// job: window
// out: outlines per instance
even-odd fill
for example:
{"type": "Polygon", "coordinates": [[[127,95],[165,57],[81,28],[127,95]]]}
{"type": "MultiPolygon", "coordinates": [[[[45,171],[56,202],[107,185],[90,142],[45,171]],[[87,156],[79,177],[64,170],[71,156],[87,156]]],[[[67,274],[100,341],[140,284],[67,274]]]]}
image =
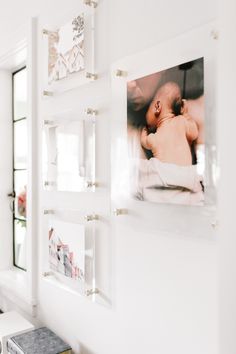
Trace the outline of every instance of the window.
{"type": "Polygon", "coordinates": [[[27,155],[28,147],[27,124],[27,71],[25,67],[13,73],[12,81],[13,83],[13,193],[14,201],[12,206],[13,216],[13,262],[15,266],[26,271],[26,248],[27,236],[26,227],[27,223],[26,208],[27,184],[27,155]]]}

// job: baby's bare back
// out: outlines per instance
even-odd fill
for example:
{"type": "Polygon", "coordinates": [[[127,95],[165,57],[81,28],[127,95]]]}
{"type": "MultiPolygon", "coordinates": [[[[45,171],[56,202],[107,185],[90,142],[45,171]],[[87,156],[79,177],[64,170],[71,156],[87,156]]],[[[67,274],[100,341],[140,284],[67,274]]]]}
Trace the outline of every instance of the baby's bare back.
{"type": "Polygon", "coordinates": [[[154,157],[158,158],[161,162],[171,163],[184,166],[192,164],[192,158],[190,148],[190,144],[187,138],[186,125],[186,118],[183,116],[178,116],[166,122],[158,128],[156,134],[149,134],[149,140],[151,147],[152,152],[154,157]]]}

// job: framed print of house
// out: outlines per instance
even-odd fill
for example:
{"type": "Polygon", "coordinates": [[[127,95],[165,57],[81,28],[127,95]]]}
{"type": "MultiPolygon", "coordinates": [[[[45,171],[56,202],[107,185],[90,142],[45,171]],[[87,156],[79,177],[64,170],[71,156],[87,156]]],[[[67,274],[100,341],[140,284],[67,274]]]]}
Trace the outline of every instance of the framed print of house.
{"type": "Polygon", "coordinates": [[[98,77],[95,73],[94,35],[95,27],[94,22],[95,8],[81,3],[78,9],[78,13],[70,18],[66,18],[60,23],[54,23],[52,18],[52,25],[45,25],[45,28],[42,28],[43,37],[42,48],[42,61],[43,69],[42,92],[44,96],[50,96],[70,90],[94,80],[98,77]]]}

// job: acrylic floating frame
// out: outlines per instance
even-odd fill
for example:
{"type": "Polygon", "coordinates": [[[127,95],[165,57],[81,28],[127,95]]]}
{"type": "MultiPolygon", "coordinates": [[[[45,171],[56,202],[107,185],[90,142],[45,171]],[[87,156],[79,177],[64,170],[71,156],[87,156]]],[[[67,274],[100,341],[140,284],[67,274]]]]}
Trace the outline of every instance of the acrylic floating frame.
{"type": "MultiPolygon", "coordinates": [[[[161,229],[166,230],[165,218],[166,212],[175,211],[172,221],[180,232],[184,233],[186,229],[180,219],[184,208],[191,206],[189,221],[194,226],[194,215],[201,215],[203,223],[208,222],[208,217],[214,217],[215,213],[217,180],[219,172],[217,159],[216,120],[216,61],[217,39],[215,35],[216,29],[216,24],[212,23],[161,43],[140,53],[123,59],[113,64],[111,69],[112,83],[112,142],[111,151],[112,187],[111,192],[113,208],[127,208],[133,210],[138,215],[148,217],[154,230],[161,229]],[[189,165],[184,161],[186,168],[175,166],[175,160],[167,166],[157,155],[152,144],[146,146],[148,158],[142,147],[141,134],[146,139],[147,112],[152,113],[149,119],[149,127],[154,129],[152,133],[156,132],[151,119],[159,113],[153,114],[159,107],[155,106],[155,99],[159,88],[169,81],[178,83],[179,73],[174,70],[177,66],[183,70],[182,76],[183,80],[188,80],[188,70],[191,63],[197,63],[196,68],[199,72],[199,78],[204,81],[204,113],[205,135],[204,139],[205,159],[199,167],[203,168],[205,163],[203,182],[199,181],[198,176],[193,169],[191,159],[189,165]],[[201,196],[195,204],[194,198],[195,187],[197,191],[201,191],[201,196]],[[179,215],[176,211],[177,204],[179,208],[179,215]],[[155,215],[154,210],[158,212],[159,218],[155,215]],[[133,114],[129,115],[129,109],[133,114]],[[204,75],[201,68],[204,68],[204,75]]],[[[186,98],[184,93],[182,88],[182,98],[186,98]]]]}
{"type": "Polygon", "coordinates": [[[94,301],[100,290],[96,288],[96,229],[96,224],[100,217],[94,213],[87,215],[82,214],[76,210],[67,211],[62,209],[50,210],[44,209],[44,232],[45,236],[44,249],[44,266],[42,270],[42,276],[56,285],[83,296],[85,296],[94,301]]]}
{"type": "Polygon", "coordinates": [[[43,61],[43,76],[42,95],[45,97],[50,97],[72,89],[97,79],[97,73],[95,73],[94,37],[95,28],[94,23],[96,7],[94,2],[83,1],[80,5],[76,14],[63,23],[59,23],[55,26],[45,25],[42,29],[43,51],[42,59],[43,61]]]}
{"type": "Polygon", "coordinates": [[[80,113],[69,111],[53,115],[45,118],[43,122],[43,184],[44,188],[49,191],[62,191],[71,192],[94,191],[96,186],[95,177],[95,133],[96,111],[90,108],[80,113]]]}

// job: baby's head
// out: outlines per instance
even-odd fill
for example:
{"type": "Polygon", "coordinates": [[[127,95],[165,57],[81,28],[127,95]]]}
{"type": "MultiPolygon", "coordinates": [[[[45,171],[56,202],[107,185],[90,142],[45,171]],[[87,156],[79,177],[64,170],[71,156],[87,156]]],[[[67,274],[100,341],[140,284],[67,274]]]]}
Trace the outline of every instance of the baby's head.
{"type": "Polygon", "coordinates": [[[128,104],[134,111],[138,111],[144,107],[151,99],[155,93],[157,89],[161,76],[161,72],[157,73],[155,73],[135,80],[129,81],[127,84],[127,96],[128,104]]]}
{"type": "Polygon", "coordinates": [[[147,125],[151,127],[156,127],[158,122],[162,118],[163,118],[169,114],[174,114],[175,117],[181,114],[183,107],[183,102],[181,94],[180,88],[177,83],[171,82],[167,82],[158,89],[151,103],[147,112],[146,117],[147,125]]]}

